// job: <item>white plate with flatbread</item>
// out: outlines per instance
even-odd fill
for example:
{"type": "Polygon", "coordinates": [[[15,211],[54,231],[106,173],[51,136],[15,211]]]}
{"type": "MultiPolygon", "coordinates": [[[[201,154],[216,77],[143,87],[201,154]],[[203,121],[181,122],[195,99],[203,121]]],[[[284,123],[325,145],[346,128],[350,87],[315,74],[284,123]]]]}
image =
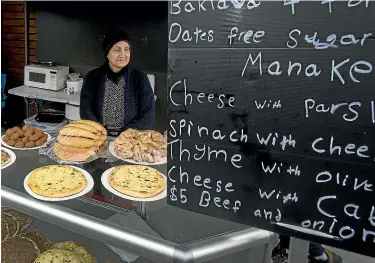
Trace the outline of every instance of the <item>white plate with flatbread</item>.
{"type": "MultiPolygon", "coordinates": [[[[50,165],[53,166],[65,166],[69,168],[69,167],[77,170],[81,172],[87,182],[85,188],[80,191],[77,193],[68,196],[62,197],[49,197],[35,193],[28,185],[29,179],[33,172],[43,167],[40,167],[32,171],[25,177],[24,182],[24,187],[28,194],[37,199],[45,201],[64,201],[74,199],[84,195],[90,192],[94,186],[94,181],[91,175],[86,171],[82,169],[75,166],[66,165],[62,165],[56,164],[58,165],[50,165]]],[[[44,166],[44,167],[48,167],[49,166],[44,166]]]]}
{"type": "Polygon", "coordinates": [[[128,159],[121,157],[117,155],[114,149],[114,142],[110,142],[109,145],[109,152],[116,158],[129,163],[141,165],[150,165],[148,166],[155,165],[162,165],[167,163],[167,159],[166,157],[163,161],[151,163],[149,162],[139,162],[132,159],[128,159]]]}
{"type": "MultiPolygon", "coordinates": [[[[101,180],[104,187],[110,192],[115,195],[125,199],[130,200],[144,202],[155,201],[163,199],[167,197],[167,177],[163,174],[159,172],[163,177],[165,181],[164,185],[164,189],[161,192],[154,196],[145,198],[140,198],[124,194],[118,191],[111,186],[109,182],[109,178],[113,169],[117,168],[116,167],[112,167],[104,172],[102,175],[101,180]]],[[[152,169],[154,168],[149,167],[152,169]]],[[[128,165],[131,166],[133,165],[128,165]]]]}
{"type": "Polygon", "coordinates": [[[6,153],[9,157],[9,158],[3,167],[2,163],[1,165],[1,169],[7,168],[8,167],[13,164],[16,160],[16,156],[14,152],[6,148],[2,147],[1,146],[1,151],[6,153]]]}
{"type": "Polygon", "coordinates": [[[45,132],[44,133],[48,136],[47,140],[43,145],[29,148],[19,148],[12,146],[8,145],[7,143],[3,141],[3,137],[7,135],[4,134],[1,138],[1,144],[11,149],[18,150],[23,150],[21,151],[28,150],[33,150],[41,148],[45,146],[52,138],[53,137],[49,134],[45,132]]]}

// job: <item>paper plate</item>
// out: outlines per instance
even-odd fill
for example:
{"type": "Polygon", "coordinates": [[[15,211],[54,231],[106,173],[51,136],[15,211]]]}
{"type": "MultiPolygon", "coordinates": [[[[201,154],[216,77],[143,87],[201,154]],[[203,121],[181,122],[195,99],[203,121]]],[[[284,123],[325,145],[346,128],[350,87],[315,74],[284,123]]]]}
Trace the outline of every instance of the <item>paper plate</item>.
{"type": "Polygon", "coordinates": [[[94,181],[91,175],[86,171],[80,168],[74,166],[70,166],[82,172],[85,177],[87,181],[87,185],[85,189],[78,193],[77,194],[65,197],[51,198],[43,196],[41,196],[33,192],[30,188],[27,183],[29,178],[30,177],[32,172],[36,170],[36,169],[31,172],[25,177],[24,182],[24,187],[28,194],[29,194],[35,198],[40,200],[47,201],[64,201],[74,199],[84,195],[90,192],[94,186],[94,181]]]}
{"type": "Polygon", "coordinates": [[[122,160],[129,163],[141,165],[148,165],[146,166],[159,165],[166,164],[167,162],[167,158],[165,158],[165,160],[158,162],[151,163],[147,162],[139,162],[132,159],[127,159],[119,156],[115,153],[114,148],[114,142],[111,142],[109,145],[109,150],[112,155],[118,159],[122,160]]]}
{"type": "Polygon", "coordinates": [[[167,177],[163,174],[166,183],[165,186],[164,190],[157,195],[152,197],[146,198],[139,198],[120,193],[111,186],[108,181],[109,181],[109,177],[111,172],[115,167],[112,167],[103,173],[101,178],[102,184],[107,190],[113,194],[125,199],[130,200],[142,202],[147,202],[160,200],[166,198],[167,194],[167,177]]]}
{"type": "Polygon", "coordinates": [[[3,141],[3,136],[4,138],[5,134],[1,137],[1,141],[2,145],[11,149],[18,150],[33,150],[38,149],[45,146],[51,139],[52,138],[51,135],[45,132],[44,132],[48,137],[46,143],[43,144],[43,145],[35,147],[29,148],[19,148],[11,146],[8,145],[8,144],[3,141]]]}
{"type": "Polygon", "coordinates": [[[16,156],[14,152],[6,148],[2,147],[1,150],[9,154],[9,155],[11,159],[9,163],[3,166],[1,166],[1,170],[2,169],[6,168],[13,164],[16,160],[16,156]]]}

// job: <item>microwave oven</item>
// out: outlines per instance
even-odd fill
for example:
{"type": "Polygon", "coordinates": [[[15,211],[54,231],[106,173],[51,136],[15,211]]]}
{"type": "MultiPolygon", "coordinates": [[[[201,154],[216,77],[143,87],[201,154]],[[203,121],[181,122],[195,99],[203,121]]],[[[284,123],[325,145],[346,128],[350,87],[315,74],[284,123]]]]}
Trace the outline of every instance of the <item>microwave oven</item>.
{"type": "Polygon", "coordinates": [[[69,78],[69,66],[49,66],[43,65],[31,64],[24,67],[24,85],[32,87],[44,89],[48,90],[57,91],[66,88],[66,82],[69,78]]]}

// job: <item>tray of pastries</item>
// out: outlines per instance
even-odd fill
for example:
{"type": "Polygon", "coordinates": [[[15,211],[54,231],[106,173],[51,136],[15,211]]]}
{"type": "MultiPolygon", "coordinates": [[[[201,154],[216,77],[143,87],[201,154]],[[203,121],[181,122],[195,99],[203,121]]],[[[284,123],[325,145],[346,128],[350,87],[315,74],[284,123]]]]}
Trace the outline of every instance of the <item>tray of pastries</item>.
{"type": "Polygon", "coordinates": [[[102,156],[108,150],[108,141],[106,129],[100,124],[96,122],[88,120],[76,120],[60,129],[57,136],[50,141],[46,146],[40,149],[40,153],[47,155],[53,160],[61,164],[66,163],[77,164],[90,162],[102,156]]]}
{"type": "Polygon", "coordinates": [[[17,150],[31,150],[38,149],[46,145],[46,143],[53,137],[47,133],[37,128],[33,128],[27,125],[20,127],[17,126],[13,128],[8,129],[2,137],[2,144],[6,147],[17,150]]]}
{"type": "Polygon", "coordinates": [[[109,149],[112,154],[117,158],[130,163],[145,165],[158,165],[167,163],[167,141],[161,133],[155,131],[149,130],[145,130],[127,129],[118,136],[115,141],[110,143],[109,149]]]}

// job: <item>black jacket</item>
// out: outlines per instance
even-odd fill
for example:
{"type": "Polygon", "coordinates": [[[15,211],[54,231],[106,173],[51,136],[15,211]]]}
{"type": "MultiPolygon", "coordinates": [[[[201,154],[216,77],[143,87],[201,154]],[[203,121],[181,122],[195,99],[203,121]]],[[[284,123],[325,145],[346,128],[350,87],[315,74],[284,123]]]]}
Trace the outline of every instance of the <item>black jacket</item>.
{"type": "MultiPolygon", "coordinates": [[[[152,129],[154,125],[155,111],[154,95],[147,74],[128,65],[123,71],[126,76],[126,83],[124,89],[124,93],[125,125],[122,130],[129,128],[133,128],[141,130],[152,129]]],[[[80,115],[81,119],[86,119],[95,121],[100,123],[104,96],[105,80],[105,76],[108,70],[108,64],[107,61],[104,65],[89,72],[85,77],[80,98],[80,115]]]]}

